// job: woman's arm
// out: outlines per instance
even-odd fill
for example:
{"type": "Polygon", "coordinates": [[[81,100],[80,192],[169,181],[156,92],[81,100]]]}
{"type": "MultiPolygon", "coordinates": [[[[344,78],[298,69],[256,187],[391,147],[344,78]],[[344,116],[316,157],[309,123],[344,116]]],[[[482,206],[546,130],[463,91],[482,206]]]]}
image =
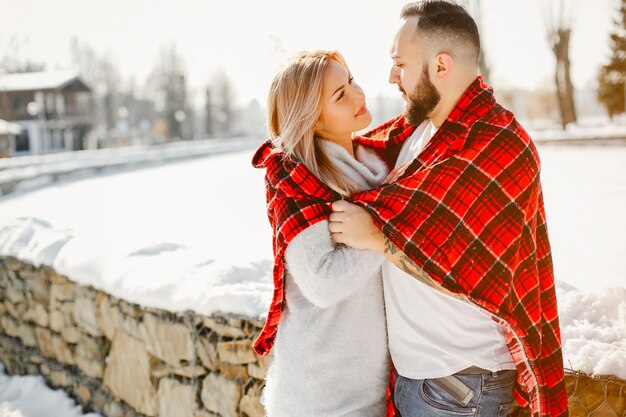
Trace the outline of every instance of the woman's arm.
{"type": "Polygon", "coordinates": [[[326,308],[346,298],[367,283],[380,267],[385,257],[371,250],[361,250],[334,243],[328,230],[328,221],[322,221],[306,229],[300,233],[288,244],[285,254],[287,269],[305,297],[318,307],[326,308]]]}

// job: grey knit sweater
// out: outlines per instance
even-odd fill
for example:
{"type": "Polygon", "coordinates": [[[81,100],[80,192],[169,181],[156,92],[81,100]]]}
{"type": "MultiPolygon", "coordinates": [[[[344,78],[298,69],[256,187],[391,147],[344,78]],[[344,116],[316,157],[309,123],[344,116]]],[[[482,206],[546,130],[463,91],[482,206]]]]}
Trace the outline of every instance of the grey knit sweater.
{"type": "MultiPolygon", "coordinates": [[[[274,358],[268,372],[264,397],[268,417],[356,417],[383,416],[385,412],[385,393],[389,372],[385,317],[380,268],[384,258],[378,253],[334,244],[328,230],[328,221],[322,221],[304,230],[289,243],[285,256],[287,267],[285,304],[274,347],[274,358]]],[[[364,148],[356,148],[356,160],[344,149],[335,143],[318,139],[322,148],[336,166],[353,179],[364,189],[373,188],[384,180],[388,173],[385,164],[372,152],[364,148]]]]}

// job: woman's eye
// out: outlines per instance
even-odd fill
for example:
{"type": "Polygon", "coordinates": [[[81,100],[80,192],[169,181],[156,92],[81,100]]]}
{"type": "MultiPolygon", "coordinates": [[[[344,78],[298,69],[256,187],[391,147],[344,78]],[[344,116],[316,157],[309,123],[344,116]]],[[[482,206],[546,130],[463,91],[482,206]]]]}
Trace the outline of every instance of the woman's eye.
{"type": "Polygon", "coordinates": [[[344,94],[343,90],[339,95],[336,101],[338,101],[342,99],[344,95],[344,94]]]}

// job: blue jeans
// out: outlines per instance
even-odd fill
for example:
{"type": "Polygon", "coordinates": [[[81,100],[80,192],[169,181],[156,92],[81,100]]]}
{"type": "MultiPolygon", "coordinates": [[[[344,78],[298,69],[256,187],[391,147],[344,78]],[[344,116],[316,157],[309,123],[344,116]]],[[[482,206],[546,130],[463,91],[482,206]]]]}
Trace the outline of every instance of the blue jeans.
{"type": "Polygon", "coordinates": [[[418,380],[410,379],[397,375],[394,391],[394,402],[402,417],[448,417],[452,416],[493,417],[502,417],[507,416],[514,401],[512,393],[518,371],[510,370],[484,374],[458,374],[452,375],[462,383],[454,382],[458,386],[470,388],[466,392],[465,401],[459,399],[458,391],[452,390],[430,379],[418,380]]]}

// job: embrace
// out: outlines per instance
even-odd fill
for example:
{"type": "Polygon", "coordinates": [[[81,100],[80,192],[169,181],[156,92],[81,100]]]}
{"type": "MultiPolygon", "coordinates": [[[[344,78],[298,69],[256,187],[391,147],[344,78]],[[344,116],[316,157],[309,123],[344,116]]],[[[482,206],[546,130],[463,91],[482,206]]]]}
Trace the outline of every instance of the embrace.
{"type": "Polygon", "coordinates": [[[303,52],[280,69],[272,82],[267,105],[269,137],[252,159],[255,167],[265,169],[268,216],[273,231],[274,267],[274,294],[265,326],[254,346],[258,355],[273,353],[264,394],[267,417],[471,416],[480,417],[507,416],[513,403],[528,408],[531,416],[567,416],[567,404],[553,273],[540,178],[540,162],[533,142],[511,112],[496,103],[492,89],[478,76],[479,34],[473,18],[460,6],[444,0],[429,0],[405,5],[399,27],[391,45],[390,83],[397,85],[405,102],[405,113],[364,134],[355,135],[372,121],[363,93],[341,55],[335,51],[303,52]]]}

